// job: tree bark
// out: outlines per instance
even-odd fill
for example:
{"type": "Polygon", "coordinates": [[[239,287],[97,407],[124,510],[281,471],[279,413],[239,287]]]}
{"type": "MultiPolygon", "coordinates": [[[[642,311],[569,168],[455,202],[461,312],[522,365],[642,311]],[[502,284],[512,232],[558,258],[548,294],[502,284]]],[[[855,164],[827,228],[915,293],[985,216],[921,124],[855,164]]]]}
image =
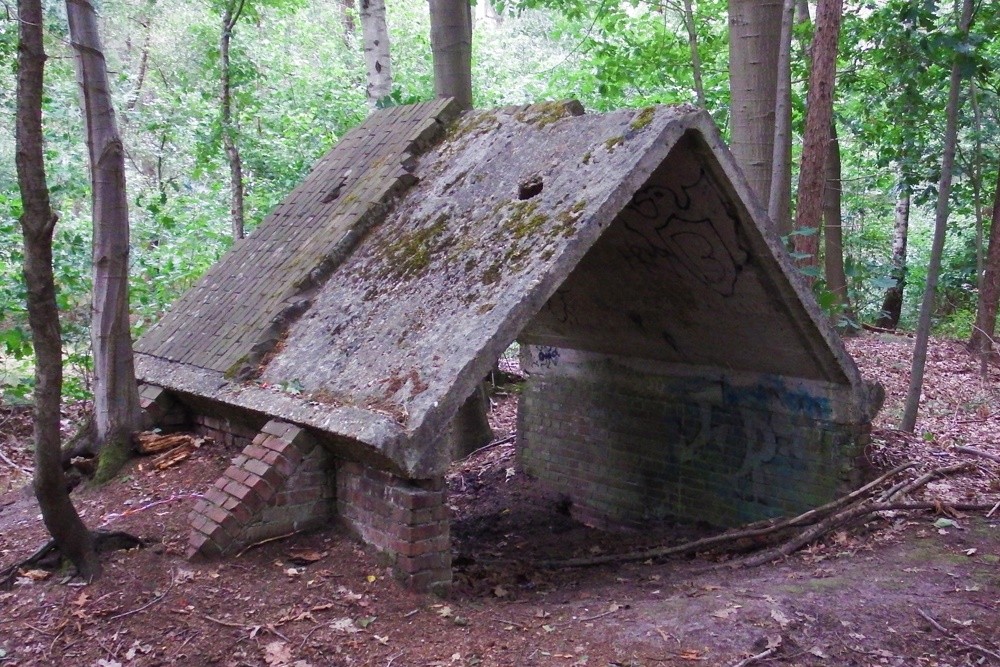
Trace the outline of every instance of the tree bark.
{"type": "Polygon", "coordinates": [[[66,4],[71,40],[74,51],[89,153],[92,192],[93,238],[93,287],[91,333],[94,361],[94,409],[97,441],[95,445],[101,456],[98,474],[102,481],[110,478],[127,459],[131,449],[130,435],[139,425],[140,415],[129,322],[128,282],[129,229],[123,146],[117,128],[95,10],[90,0],[67,0],[66,4]]]}
{"type": "Polygon", "coordinates": [[[704,88],[700,55],[698,44],[697,33],[692,0],[684,0],[683,11],[684,24],[686,29],[691,56],[693,79],[697,104],[702,108],[706,108],[706,99],[704,88]]]}
{"type": "Polygon", "coordinates": [[[431,42],[436,96],[440,98],[454,97],[462,109],[472,109],[471,48],[472,38],[470,0],[430,0],[431,42]]]}
{"type": "Polygon", "coordinates": [[[842,217],[841,213],[842,195],[842,166],[839,139],[834,121],[830,124],[830,138],[825,168],[826,172],[823,202],[825,276],[828,290],[834,295],[837,304],[845,316],[853,319],[848,296],[844,263],[842,217]]]}
{"type": "Polygon", "coordinates": [[[34,489],[45,525],[61,552],[71,560],[82,577],[91,580],[99,576],[101,569],[92,538],[70,499],[61,463],[60,411],[62,379],[62,345],[52,261],[52,239],[57,218],[51,209],[44,166],[42,126],[42,98],[45,55],[43,45],[43,12],[40,0],[19,0],[19,35],[16,126],[15,130],[17,174],[22,203],[21,227],[24,239],[24,274],[27,291],[27,309],[35,354],[34,427],[35,461],[34,489]]]}
{"type": "MultiPolygon", "coordinates": [[[[825,163],[829,152],[830,132],[838,46],[843,0],[820,0],[817,9],[807,104],[807,112],[798,187],[796,229],[794,247],[800,267],[818,267],[819,236],[826,176],[825,163]]],[[[805,274],[811,282],[815,275],[805,274]]]]}
{"type": "Polygon", "coordinates": [[[895,331],[900,318],[907,272],[907,248],[910,202],[910,191],[904,181],[900,185],[901,190],[895,208],[894,232],[890,276],[896,283],[886,290],[881,311],[876,323],[878,327],[895,331]]]}
{"type": "MultiPolygon", "coordinates": [[[[778,60],[781,29],[783,0],[729,0],[730,54],[729,70],[731,103],[730,122],[732,152],[758,201],[765,207],[768,203],[771,190],[772,164],[774,150],[778,60]]],[[[784,205],[778,220],[787,218],[788,205],[784,205]]]]}
{"type": "Polygon", "coordinates": [[[775,123],[772,159],[772,170],[768,203],[768,215],[780,234],[784,235],[791,231],[789,212],[791,161],[791,80],[790,74],[792,25],[795,11],[794,0],[784,0],[778,57],[775,103],[775,123]]]}
{"type": "Polygon", "coordinates": [[[228,0],[225,5],[222,20],[222,27],[220,39],[220,86],[221,132],[223,144],[230,170],[231,220],[232,234],[235,241],[245,237],[244,186],[241,155],[237,143],[237,126],[233,117],[230,52],[232,33],[242,13],[244,6],[244,0],[228,0]]]}
{"type": "MultiPolygon", "coordinates": [[[[915,427],[921,392],[936,289],[939,275],[950,208],[950,198],[957,139],[957,127],[961,79],[960,56],[957,50],[951,68],[942,161],[935,218],[935,226],[925,288],[916,332],[910,380],[900,430],[912,433],[915,427]]],[[[959,30],[964,40],[968,37],[973,9],[972,0],[963,0],[959,30]]]]}
{"type": "Polygon", "coordinates": [[[997,313],[1000,302],[1000,170],[998,170],[998,178],[995,191],[988,245],[980,290],[976,321],[967,348],[973,353],[979,355],[982,363],[997,356],[998,350],[994,344],[997,313]]]}
{"type": "Polygon", "coordinates": [[[389,34],[386,22],[386,10],[384,0],[361,0],[361,20],[364,44],[363,48],[367,75],[367,97],[370,108],[375,108],[380,100],[389,96],[392,89],[392,81],[389,34]]]}

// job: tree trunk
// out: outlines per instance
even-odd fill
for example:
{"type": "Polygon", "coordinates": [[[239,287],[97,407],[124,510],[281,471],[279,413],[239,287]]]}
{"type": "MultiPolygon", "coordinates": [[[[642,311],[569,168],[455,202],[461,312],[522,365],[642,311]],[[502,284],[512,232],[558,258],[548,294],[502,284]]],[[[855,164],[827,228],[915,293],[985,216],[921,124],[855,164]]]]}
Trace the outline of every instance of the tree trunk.
{"type": "Polygon", "coordinates": [[[692,65],[693,79],[697,103],[701,108],[706,108],[706,100],[704,88],[700,55],[697,37],[697,29],[695,20],[692,0],[684,0],[683,13],[684,24],[687,33],[692,65]]]}
{"type": "Polygon", "coordinates": [[[18,0],[19,34],[16,125],[16,166],[22,203],[21,227],[24,239],[24,274],[27,291],[27,307],[35,354],[34,427],[35,461],[34,489],[45,525],[60,551],[71,560],[82,577],[91,580],[99,576],[101,569],[92,537],[76,511],[70,499],[61,463],[60,440],[60,414],[62,375],[62,345],[52,261],[52,239],[57,218],[51,209],[44,166],[42,127],[42,103],[44,63],[46,58],[43,47],[43,12],[40,0],[18,0]]]}
{"type": "Polygon", "coordinates": [[[117,128],[95,10],[90,0],[67,0],[66,7],[82,103],[91,172],[93,229],[93,287],[91,333],[94,362],[94,408],[97,442],[101,457],[98,473],[99,481],[109,479],[128,458],[131,450],[131,433],[139,426],[140,414],[129,323],[128,282],[129,229],[123,146],[117,128]]]}
{"type": "Polygon", "coordinates": [[[339,5],[343,29],[343,40],[346,48],[352,48],[352,39],[355,33],[356,28],[355,23],[355,0],[340,0],[339,5]]]}
{"type": "Polygon", "coordinates": [[[384,0],[361,0],[361,20],[364,44],[363,48],[367,75],[367,97],[370,108],[375,108],[379,102],[390,95],[392,88],[392,81],[389,34],[386,22],[386,10],[384,0]]]}
{"type": "Polygon", "coordinates": [[[791,231],[789,208],[791,164],[791,80],[790,62],[792,27],[794,15],[794,0],[784,0],[778,58],[775,104],[775,123],[772,159],[772,171],[768,203],[768,215],[780,234],[784,235],[791,231]]]}
{"type": "MultiPolygon", "coordinates": [[[[776,123],[775,118],[777,86],[778,56],[781,32],[783,0],[729,0],[730,54],[729,66],[731,105],[730,118],[731,150],[758,201],[765,207],[770,197],[776,123]]],[[[786,203],[778,219],[787,219],[788,207],[786,203]]]]}
{"type": "MultiPolygon", "coordinates": [[[[950,207],[950,196],[957,139],[957,127],[961,79],[960,54],[956,51],[951,68],[944,143],[935,219],[935,228],[928,268],[926,285],[921,306],[915,340],[911,375],[900,430],[912,433],[915,426],[922,386],[932,315],[944,244],[950,207]]],[[[972,16],[972,0],[963,0],[960,27],[963,39],[967,39],[972,16]]]]}
{"type": "Polygon", "coordinates": [[[904,181],[900,183],[900,192],[895,209],[894,231],[890,277],[894,280],[895,284],[887,289],[880,314],[876,322],[876,326],[886,329],[895,330],[900,318],[906,281],[907,265],[906,261],[910,202],[910,191],[904,181]]]}
{"type": "Polygon", "coordinates": [[[998,350],[994,343],[998,304],[1000,300],[1000,170],[998,170],[998,178],[994,198],[987,253],[981,283],[976,321],[967,347],[973,354],[978,354],[983,363],[992,358],[996,358],[998,350]]]}
{"type": "MultiPolygon", "coordinates": [[[[796,229],[794,245],[799,267],[818,268],[819,233],[823,207],[823,199],[826,176],[825,164],[829,149],[833,96],[843,0],[820,0],[817,9],[807,104],[807,112],[798,187],[796,229]]],[[[816,270],[806,273],[807,278],[814,279],[816,270]]]]}
{"type": "Polygon", "coordinates": [[[435,93],[438,98],[454,97],[462,109],[472,109],[471,48],[472,38],[470,0],[429,0],[431,28],[431,43],[433,58],[435,93]]]}
{"type": "Polygon", "coordinates": [[[828,290],[833,294],[837,304],[846,317],[853,319],[848,297],[844,264],[842,217],[841,213],[842,195],[842,169],[840,148],[836,125],[833,121],[830,126],[830,138],[825,168],[826,174],[823,202],[825,276],[828,290]]]}
{"type": "Polygon", "coordinates": [[[231,224],[234,241],[244,238],[245,232],[244,199],[244,187],[241,156],[237,143],[237,126],[233,117],[232,104],[230,51],[232,32],[242,13],[244,6],[244,0],[230,0],[226,3],[223,15],[220,42],[220,83],[221,131],[223,144],[230,170],[231,210],[231,224]]]}

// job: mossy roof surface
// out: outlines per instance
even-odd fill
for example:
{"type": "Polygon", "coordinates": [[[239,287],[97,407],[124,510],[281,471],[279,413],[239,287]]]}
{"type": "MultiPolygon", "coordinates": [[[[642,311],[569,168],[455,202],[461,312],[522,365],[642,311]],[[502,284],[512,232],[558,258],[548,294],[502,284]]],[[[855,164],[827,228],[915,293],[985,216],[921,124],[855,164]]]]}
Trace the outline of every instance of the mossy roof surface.
{"type": "MultiPolygon", "coordinates": [[[[319,168],[244,244],[260,234],[271,244],[254,255],[237,248],[212,271],[140,345],[139,377],[155,384],[312,427],[381,455],[395,468],[412,477],[440,473],[448,463],[447,453],[433,446],[452,416],[499,356],[541,310],[684,136],[698,134],[702,151],[723,159],[717,175],[727,183],[724,198],[741,200],[746,189],[707,114],[689,107],[655,107],[585,115],[577,103],[553,103],[465,113],[450,123],[441,141],[418,158],[405,141],[371,143],[380,132],[392,137],[399,118],[416,118],[406,138],[441,125],[450,110],[445,104],[421,106],[376,114],[337,148],[328,157],[336,166],[319,168]],[[256,312],[238,346],[223,344],[228,356],[211,357],[221,332],[177,342],[188,326],[197,326],[209,300],[215,314],[256,312]],[[365,191],[366,208],[348,221],[314,224],[304,189],[320,202],[352,170],[336,200],[353,212],[350,194],[365,191]],[[284,267],[295,267],[296,276],[265,296],[222,290],[220,285],[259,280],[255,272],[281,272],[260,262],[269,252],[284,248],[284,267]],[[285,249],[291,238],[307,240],[285,249]],[[297,230],[300,224],[313,225],[308,233],[297,230]]],[[[753,229],[754,255],[769,257],[768,284],[778,285],[776,299],[793,302],[796,336],[807,336],[813,351],[820,349],[820,373],[832,377],[852,372],[815,307],[801,308],[805,290],[792,284],[790,266],[776,238],[759,232],[759,209],[751,202],[741,215],[753,229]]]]}

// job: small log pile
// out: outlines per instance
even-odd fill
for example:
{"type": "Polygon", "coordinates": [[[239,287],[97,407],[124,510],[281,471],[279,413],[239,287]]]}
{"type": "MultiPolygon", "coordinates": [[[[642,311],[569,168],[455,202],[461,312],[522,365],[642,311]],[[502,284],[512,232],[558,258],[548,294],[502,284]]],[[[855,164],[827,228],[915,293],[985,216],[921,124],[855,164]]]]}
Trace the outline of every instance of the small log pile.
{"type": "Polygon", "coordinates": [[[163,434],[153,431],[146,431],[133,434],[133,443],[138,453],[146,455],[155,455],[151,463],[154,469],[161,471],[173,466],[185,460],[204,443],[206,439],[189,433],[181,433],[163,434]]]}

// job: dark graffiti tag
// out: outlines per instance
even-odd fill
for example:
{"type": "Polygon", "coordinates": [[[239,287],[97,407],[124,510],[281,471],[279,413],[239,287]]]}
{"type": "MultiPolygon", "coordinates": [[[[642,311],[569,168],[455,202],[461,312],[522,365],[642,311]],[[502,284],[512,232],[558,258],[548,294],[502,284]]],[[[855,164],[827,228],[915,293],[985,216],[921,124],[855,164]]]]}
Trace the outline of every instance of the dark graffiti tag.
{"type": "Polygon", "coordinates": [[[558,365],[560,356],[559,349],[555,347],[545,346],[541,346],[537,348],[537,361],[539,366],[543,368],[551,368],[558,365]]]}
{"type": "Polygon", "coordinates": [[[748,253],[742,248],[737,235],[738,222],[732,212],[726,209],[720,195],[702,168],[693,183],[676,187],[667,187],[659,184],[649,185],[636,192],[623,217],[627,240],[627,259],[651,272],[666,266],[676,273],[688,276],[723,296],[732,296],[740,272],[748,260],[748,253]]]}

